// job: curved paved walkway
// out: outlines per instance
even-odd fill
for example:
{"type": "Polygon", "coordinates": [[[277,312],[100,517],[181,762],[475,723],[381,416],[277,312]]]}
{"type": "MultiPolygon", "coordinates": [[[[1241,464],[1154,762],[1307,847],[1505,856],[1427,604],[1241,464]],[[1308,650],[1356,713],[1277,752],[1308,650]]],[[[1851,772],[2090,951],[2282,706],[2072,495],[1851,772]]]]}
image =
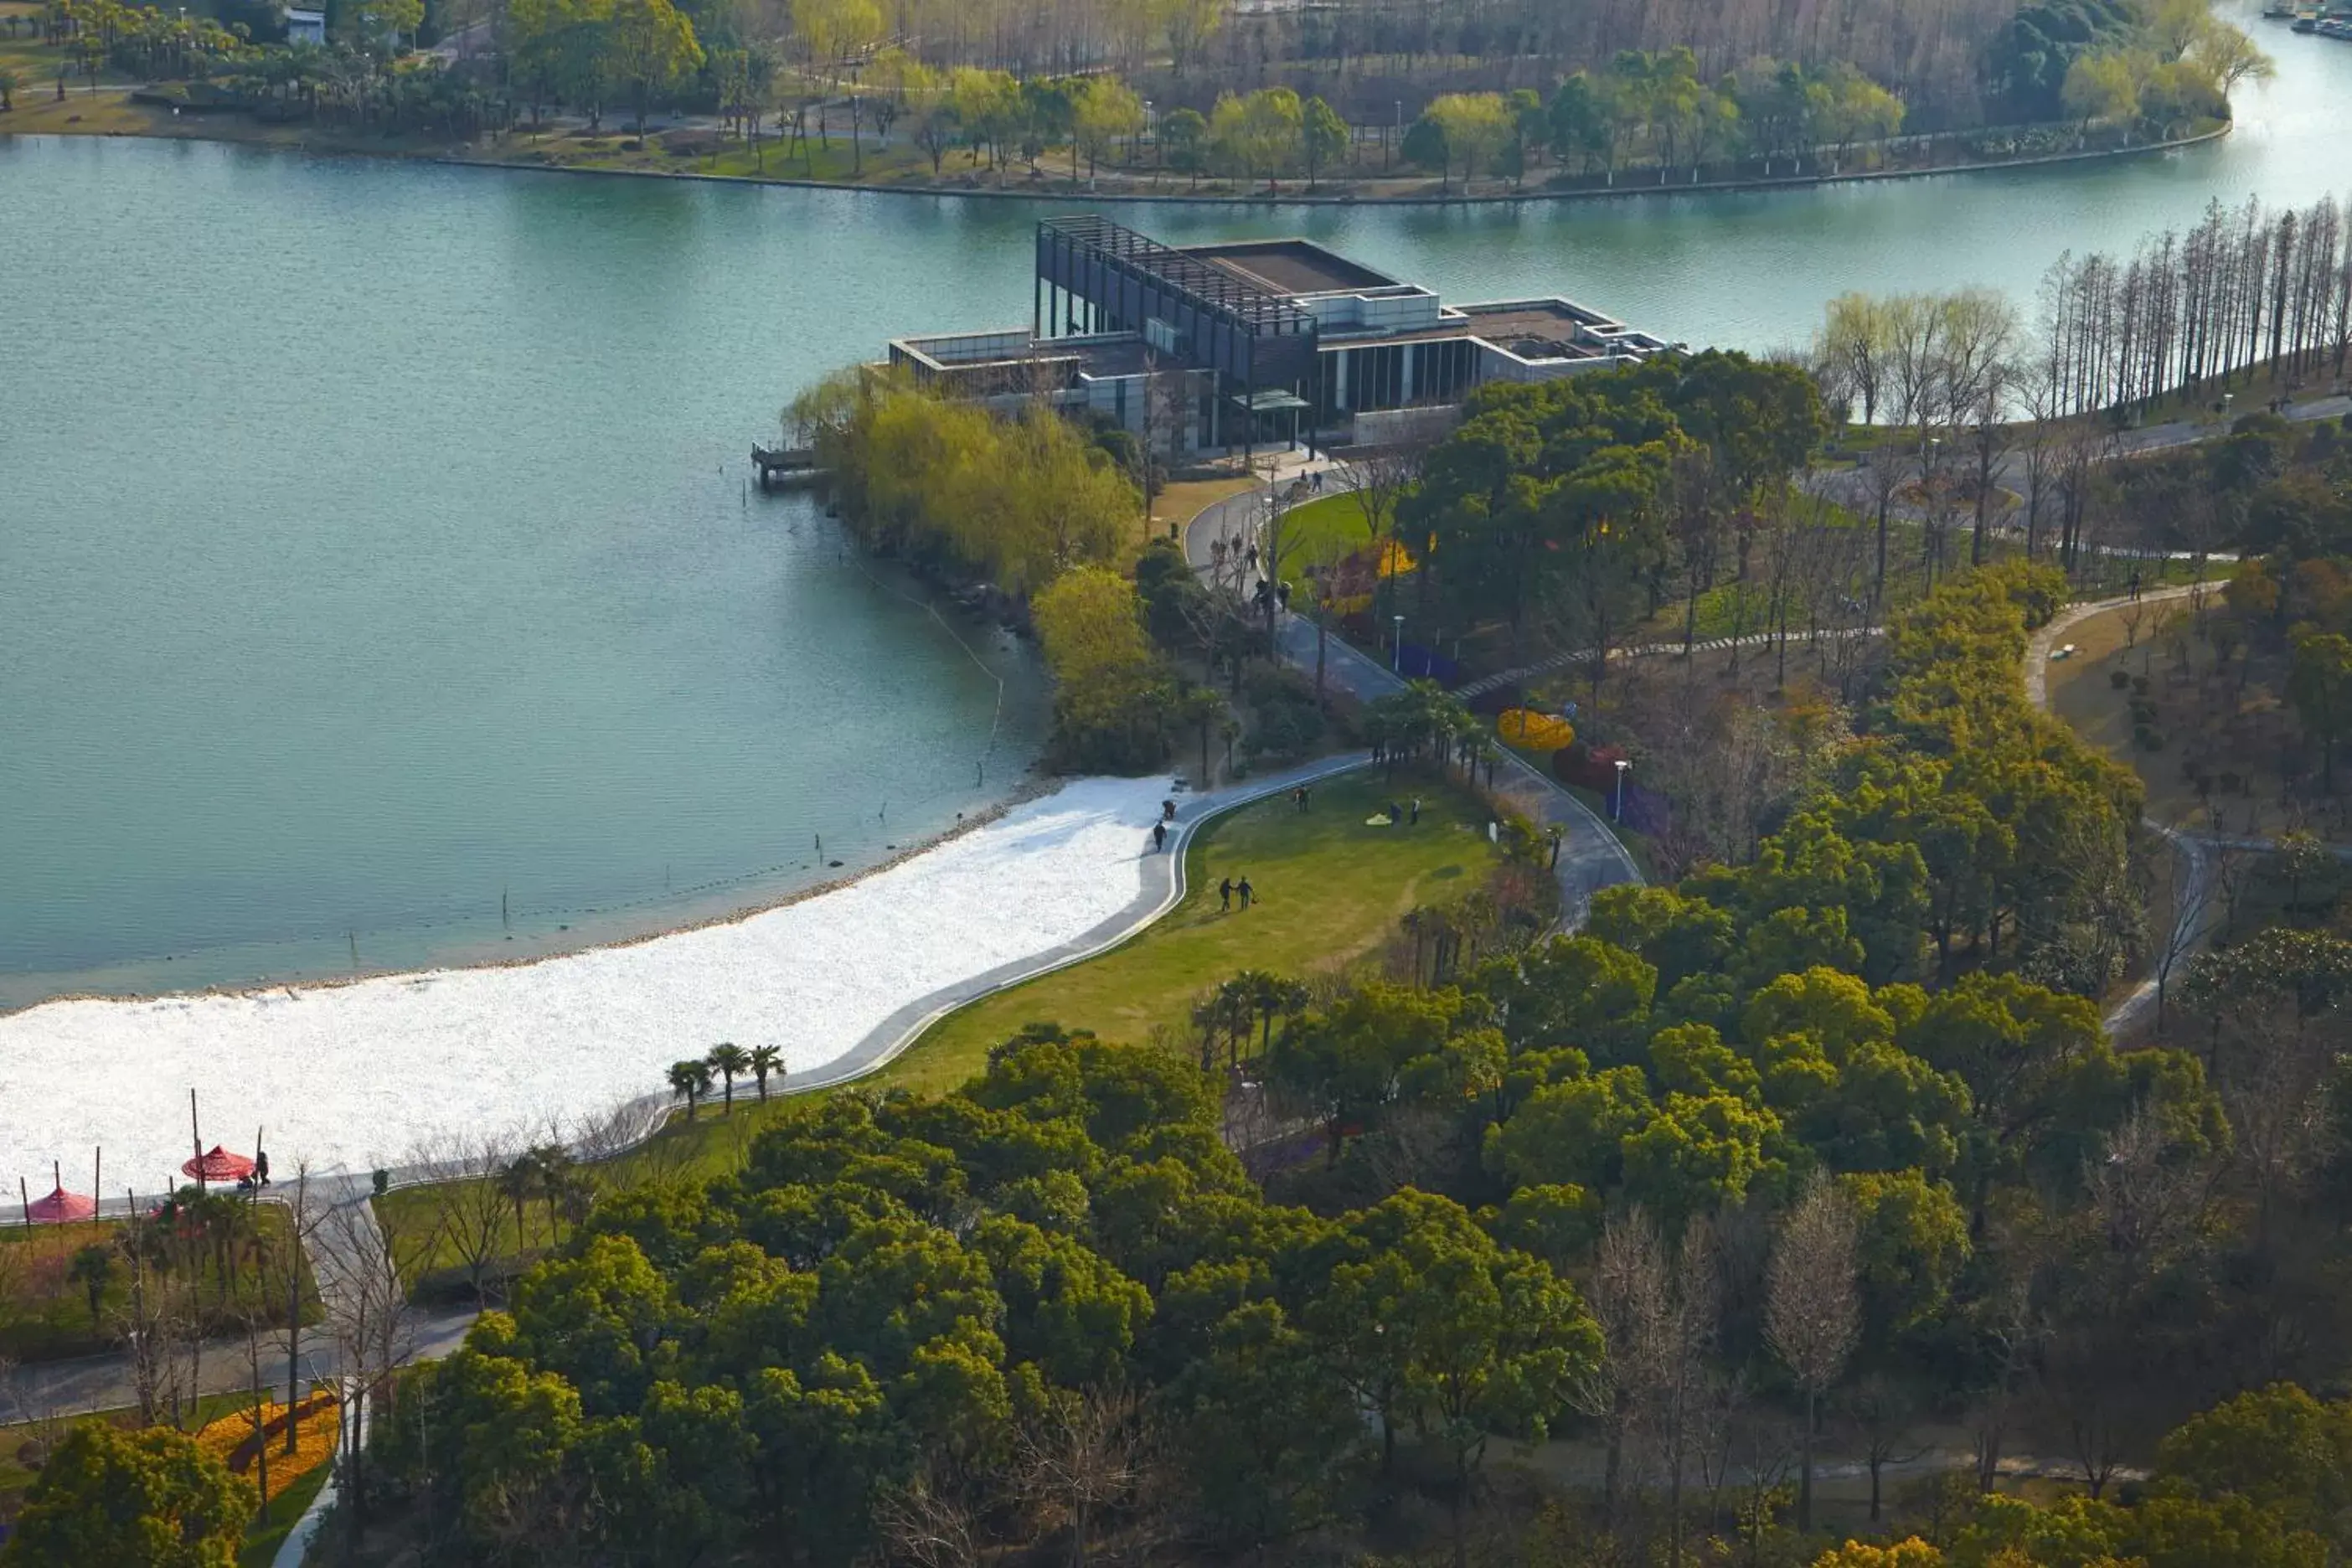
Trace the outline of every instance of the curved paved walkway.
{"type": "MultiPolygon", "coordinates": [[[[1801,632],[1765,632],[1694,640],[1686,650],[1694,654],[1725,651],[1734,648],[1768,647],[1778,642],[1811,647],[1821,640],[1843,641],[1874,637],[1883,635],[1883,626],[1866,626],[1801,632]]],[[[1589,648],[1559,653],[1539,661],[1478,679],[1457,688],[1454,694],[1466,700],[1532,677],[1591,662],[1591,654],[1589,648]]],[[[1611,649],[1611,659],[1681,656],[1686,652],[1685,642],[1678,640],[1616,646],[1611,649]]]]}
{"type": "MultiPolygon", "coordinates": [[[[2210,849],[2218,845],[2200,835],[2177,830],[2143,816],[2143,824],[2171,845],[2181,860],[2182,875],[2174,901],[2175,920],[2159,959],[2168,953],[2174,966],[2186,960],[2210,935],[2210,849]]],[[[2069,605],[2030,637],[2023,674],[2027,699],[2035,707],[2048,711],[2047,668],[2061,636],[2083,621],[2136,602],[2129,596],[2069,605]]],[[[2107,1009],[2103,1021],[2110,1037],[2120,1037],[2143,1026],[2156,1008],[2161,983],[2150,975],[2107,1009]]],[[[2186,599],[2199,585],[2190,584],[2145,592],[2136,601],[2143,605],[2186,599]]]]}
{"type": "MultiPolygon", "coordinates": [[[[1563,837],[1556,873],[1561,891],[1564,927],[1572,931],[1582,924],[1593,893],[1611,886],[1645,881],[1638,864],[1605,822],[1564,788],[1507,750],[1496,765],[1494,791],[1540,827],[1559,826],[1563,837]]],[[[1318,637],[1317,626],[1307,617],[1283,611],[1276,626],[1276,647],[1287,663],[1311,675],[1321,658],[1326,681],[1362,702],[1403,690],[1405,681],[1336,636],[1318,637]]],[[[1252,490],[1210,505],[1187,524],[1183,541],[1188,561],[1204,575],[1212,567],[1213,541],[1251,537],[1258,526],[1264,509],[1263,492],[1252,490]]]]}
{"type": "Polygon", "coordinates": [[[1316,761],[1213,792],[1178,795],[1176,825],[1164,851],[1142,853],[1143,887],[1125,909],[1076,937],[1045,952],[998,967],[906,1004],[835,1062],[791,1079],[793,1092],[835,1086],[870,1074],[898,1057],[935,1022],[962,1005],[1041,976],[1095,958],[1141,932],[1175,907],[1184,895],[1186,850],[1199,829],[1218,816],[1276,794],[1370,765],[1369,752],[1354,752],[1316,761]]]}

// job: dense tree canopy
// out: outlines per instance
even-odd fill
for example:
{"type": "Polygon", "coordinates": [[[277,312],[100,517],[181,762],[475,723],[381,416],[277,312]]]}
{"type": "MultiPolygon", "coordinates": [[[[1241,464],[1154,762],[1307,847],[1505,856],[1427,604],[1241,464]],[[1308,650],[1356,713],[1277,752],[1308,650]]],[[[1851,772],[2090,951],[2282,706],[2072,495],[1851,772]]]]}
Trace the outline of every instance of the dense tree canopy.
{"type": "Polygon", "coordinates": [[[602,1542],[633,1561],[687,1562],[761,1540],[824,1562],[846,1562],[878,1538],[914,1487],[985,1513],[1036,1506],[1007,1479],[1016,1455],[1070,1429],[1076,1409],[1123,1389],[1146,1391],[1150,1417],[1176,1434],[1198,1528],[1237,1543],[1274,1539],[1325,1517],[1383,1446],[1414,1433],[1465,1487],[1474,1483],[1488,1434],[1539,1436],[1598,1353],[1596,1331],[1567,1279],[1446,1198],[1411,1192],[1333,1221],[1266,1203],[1219,1143],[1210,1080],[1175,1058],[1040,1029],[1000,1050],[986,1075],[945,1099],[849,1095],[800,1107],[756,1143],[745,1172],[703,1189],[638,1194],[601,1205],[563,1256],[543,1266],[446,1362],[410,1372],[378,1449],[391,1473],[443,1499],[453,1561],[513,1561],[566,1540],[602,1542]],[[1344,1415],[1350,1388],[1386,1417],[1379,1432],[1344,1415]]]}
{"type": "Polygon", "coordinates": [[[259,1501],[254,1488],[177,1431],[158,1427],[129,1433],[103,1421],[76,1425],[41,1468],[0,1560],[8,1568],[79,1568],[100,1563],[123,1568],[232,1568],[243,1533],[259,1501]]]}

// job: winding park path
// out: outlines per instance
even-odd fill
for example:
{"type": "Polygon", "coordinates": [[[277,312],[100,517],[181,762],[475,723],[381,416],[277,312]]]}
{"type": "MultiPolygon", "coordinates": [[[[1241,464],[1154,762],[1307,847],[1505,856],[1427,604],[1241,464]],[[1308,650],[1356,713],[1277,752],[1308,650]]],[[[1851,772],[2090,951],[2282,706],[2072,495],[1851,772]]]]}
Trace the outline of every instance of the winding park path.
{"type": "MultiPolygon", "coordinates": [[[[1638,864],[1607,824],[1571,794],[1507,750],[1496,764],[1493,791],[1539,827],[1559,827],[1563,839],[1555,872],[1560,886],[1565,925],[1571,931],[1582,923],[1593,894],[1610,886],[1644,881],[1638,864]]],[[[1310,619],[1284,610],[1277,612],[1275,642],[1285,661],[1312,676],[1320,659],[1325,680],[1360,703],[1403,690],[1407,682],[1336,636],[1322,636],[1310,619]]],[[[1211,571],[1218,540],[1255,538],[1264,520],[1265,493],[1253,489],[1214,503],[1192,519],[1182,541],[1189,563],[1204,575],[1211,571]]]]}
{"type": "MultiPolygon", "coordinates": [[[[2179,858],[2181,873],[2174,896],[2174,921],[2158,952],[2159,973],[2144,979],[2107,1009],[2104,1021],[2110,1037],[2120,1038],[2152,1023],[2160,991],[2171,970],[2189,958],[2210,935],[2214,851],[2225,848],[2267,851],[2273,847],[2269,839],[2225,838],[2173,828],[2144,816],[2144,824],[2171,845],[2179,858]]],[[[2073,605],[2055,616],[2029,638],[2023,674],[2028,700],[2037,708],[2050,712],[2047,671],[2063,634],[2088,619],[2131,604],[2158,604],[2188,598],[2199,584],[2156,589],[2141,595],[2073,605]]]]}

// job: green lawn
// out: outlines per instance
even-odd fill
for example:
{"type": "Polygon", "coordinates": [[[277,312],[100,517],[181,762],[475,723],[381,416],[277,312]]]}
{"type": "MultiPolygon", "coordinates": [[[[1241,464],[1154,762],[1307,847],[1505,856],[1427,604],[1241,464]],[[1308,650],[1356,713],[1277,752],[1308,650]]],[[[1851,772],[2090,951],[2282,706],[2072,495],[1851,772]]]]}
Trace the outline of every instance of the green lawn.
{"type": "MultiPolygon", "coordinates": [[[[890,1064],[860,1082],[866,1087],[950,1090],[981,1071],[988,1048],[1032,1020],[1048,1019],[1123,1041],[1143,1044],[1158,1022],[1186,1027],[1194,995],[1247,967],[1301,973],[1341,965],[1378,948],[1412,905],[1478,885],[1496,857],[1476,830],[1488,814],[1467,794],[1401,775],[1391,786],[1368,772],[1314,786],[1309,813],[1299,815],[1283,796],[1259,803],[1210,824],[1187,850],[1187,898],[1163,919],[1109,953],[971,1004],[940,1021],[890,1064]],[[1418,828],[1387,829],[1365,825],[1390,800],[1417,794],[1424,804],[1418,828]],[[1261,902],[1246,913],[1219,911],[1215,886],[1223,876],[1248,874],[1261,902]]],[[[592,1172],[610,1190],[654,1180],[705,1180],[740,1166],[752,1138],[781,1113],[782,1096],[762,1107],[741,1084],[731,1117],[709,1105],[692,1124],[677,1116],[645,1143],[592,1172]]],[[[376,1201],[388,1232],[432,1239],[401,1262],[410,1287],[462,1263],[457,1248],[433,1222],[437,1205],[458,1200],[446,1185],[402,1188],[376,1201]]],[[[523,1253],[541,1250],[551,1243],[543,1205],[530,1205],[520,1237],[523,1253]]]]}
{"type": "Polygon", "coordinates": [[[1372,542],[1362,502],[1350,492],[1326,495],[1289,510],[1284,514],[1281,533],[1282,578],[1296,586],[1306,566],[1329,564],[1372,542]]]}
{"type": "MultiPolygon", "coordinates": [[[[116,1321],[128,1301],[130,1270],[116,1244],[121,1222],[112,1220],[68,1225],[0,1227],[0,1357],[26,1363],[63,1359],[112,1349],[116,1321]],[[76,1253],[93,1245],[106,1247],[112,1261],[111,1276],[93,1321],[85,1288],[69,1274],[76,1253]]],[[[261,1304],[283,1315],[283,1279],[272,1267],[276,1284],[257,1284],[249,1264],[234,1264],[225,1298],[207,1259],[200,1295],[209,1331],[235,1326],[244,1307],[259,1289],[268,1291],[261,1304]]],[[[274,1257],[281,1257],[289,1216],[280,1205],[264,1203],[254,1205],[254,1221],[274,1257]]],[[[304,1321],[316,1321],[320,1310],[306,1260],[303,1266],[304,1321]]]]}
{"type": "Polygon", "coordinates": [[[1249,807],[1212,825],[1194,839],[1187,857],[1187,897],[1170,915],[1111,953],[981,1000],[940,1020],[895,1068],[897,1080],[927,1089],[949,1089],[981,1069],[987,1049],[1031,1021],[1051,1021],[1129,1043],[1144,1044],[1158,1023],[1189,1028],[1190,1009],[1198,994],[1250,967],[1298,975],[1339,966],[1378,948],[1413,905],[1478,885],[1496,857],[1479,831],[1489,813],[1469,795],[1401,776],[1392,785],[1369,771],[1316,786],[1304,816],[1281,796],[1249,807]],[[1390,800],[1418,793],[1424,805],[1419,827],[1399,830],[1365,825],[1390,800]],[[1247,873],[1260,902],[1246,913],[1220,911],[1215,886],[1222,878],[1247,873]]]}

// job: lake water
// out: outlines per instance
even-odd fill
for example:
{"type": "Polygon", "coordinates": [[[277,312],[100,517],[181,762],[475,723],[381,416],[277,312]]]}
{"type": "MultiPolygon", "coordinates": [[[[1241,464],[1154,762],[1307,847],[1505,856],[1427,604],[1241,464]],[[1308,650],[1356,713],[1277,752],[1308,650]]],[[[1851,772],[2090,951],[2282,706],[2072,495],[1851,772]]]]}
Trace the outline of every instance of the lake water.
{"type": "MultiPolygon", "coordinates": [[[[0,1011],[68,991],[152,991],[431,963],[525,956],[712,915],[863,866],[998,797],[1035,755],[1047,702],[1026,653],[868,573],[807,500],[751,494],[744,453],[795,390],[902,332],[995,326],[1026,319],[1032,224],[1055,205],[571,177],[277,154],[194,142],[0,138],[0,280],[9,349],[0,418],[0,1011]]],[[[2266,27],[2280,79],[2244,96],[2237,132],[2221,143],[2138,161],[1762,195],[1468,208],[1129,208],[1127,218],[1174,241],[1301,232],[1459,300],[1558,292],[1693,343],[1762,347],[1801,339],[1833,293],[1988,283],[2025,296],[2062,249],[2126,248],[2148,229],[2190,225],[2210,198],[2303,202],[2351,184],[2352,47],[2266,27]]]]}

